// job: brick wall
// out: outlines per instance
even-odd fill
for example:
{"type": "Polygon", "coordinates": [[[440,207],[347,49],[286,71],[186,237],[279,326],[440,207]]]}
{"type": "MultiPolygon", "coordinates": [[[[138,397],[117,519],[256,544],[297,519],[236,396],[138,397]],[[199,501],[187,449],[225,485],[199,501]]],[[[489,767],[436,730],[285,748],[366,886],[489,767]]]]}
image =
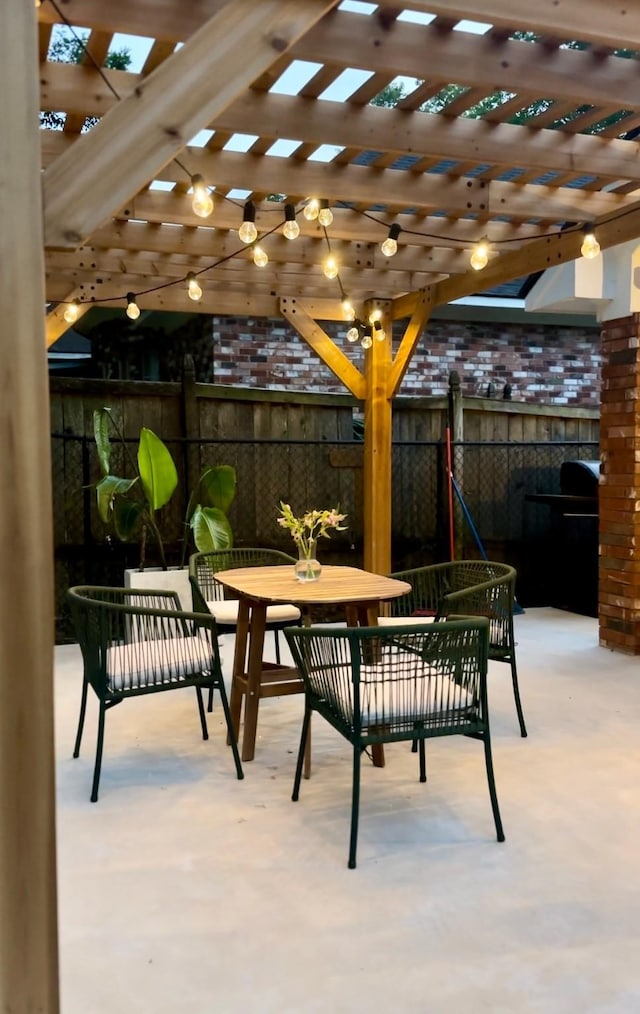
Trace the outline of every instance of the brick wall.
{"type": "MultiPolygon", "coordinates": [[[[601,362],[599,328],[584,328],[494,323],[475,323],[432,320],[415,353],[400,391],[402,395],[437,395],[446,393],[448,373],[454,368],[460,374],[463,394],[502,397],[505,384],[510,386],[512,400],[536,403],[597,407],[599,403],[601,362]]],[[[344,393],[344,388],[293,330],[281,321],[213,317],[214,383],[264,388],[344,393]]],[[[325,328],[338,342],[347,355],[359,366],[365,353],[359,346],[351,347],[344,337],[345,327],[329,323],[325,328]]],[[[395,337],[400,338],[403,329],[399,326],[395,337]]]]}
{"type": "Polygon", "coordinates": [[[604,355],[601,424],[602,473],[599,492],[600,506],[599,616],[600,626],[600,643],[610,648],[640,655],[640,561],[637,556],[637,548],[640,544],[640,514],[638,510],[640,425],[638,398],[640,390],[640,314],[634,314],[628,317],[607,322],[602,333],[604,355]]]}

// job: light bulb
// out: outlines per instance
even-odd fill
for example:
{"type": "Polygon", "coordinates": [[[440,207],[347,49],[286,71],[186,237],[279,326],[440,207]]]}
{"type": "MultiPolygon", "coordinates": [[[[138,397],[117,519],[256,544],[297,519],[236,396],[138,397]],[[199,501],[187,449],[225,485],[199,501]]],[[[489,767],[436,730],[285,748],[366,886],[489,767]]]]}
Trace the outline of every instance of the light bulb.
{"type": "Polygon", "coordinates": [[[329,203],[326,199],[321,201],[318,216],[318,221],[322,226],[327,227],[331,225],[333,221],[333,214],[329,206],[329,203]]]}
{"type": "Polygon", "coordinates": [[[339,270],[337,260],[333,254],[329,254],[325,260],[323,266],[323,272],[326,278],[331,280],[337,277],[339,270]]]}
{"type": "Polygon", "coordinates": [[[291,204],[287,204],[285,207],[285,212],[286,220],[283,229],[283,234],[287,239],[292,240],[298,237],[300,232],[300,228],[296,220],[295,206],[291,204]]]}
{"type": "Polygon", "coordinates": [[[248,244],[254,242],[257,237],[257,229],[255,225],[255,207],[252,201],[247,201],[244,206],[243,222],[238,231],[238,234],[241,241],[248,244]]]}
{"type": "Polygon", "coordinates": [[[320,204],[319,200],[315,198],[311,198],[304,207],[303,214],[307,221],[313,221],[318,218],[320,208],[320,204]]]}
{"type": "Polygon", "coordinates": [[[376,321],[380,321],[382,317],[382,310],[379,308],[374,308],[369,315],[369,322],[372,326],[376,321]]]}
{"type": "Polygon", "coordinates": [[[393,224],[390,228],[388,236],[381,245],[381,252],[386,257],[392,257],[397,253],[398,247],[397,240],[401,230],[399,225],[393,224]]]}
{"type": "Polygon", "coordinates": [[[78,299],[74,299],[71,303],[67,304],[63,314],[64,320],[69,324],[73,324],[78,319],[80,306],[80,302],[78,299]]]}
{"type": "Polygon", "coordinates": [[[473,269],[478,271],[483,269],[488,264],[489,244],[487,239],[483,238],[475,245],[470,258],[470,265],[473,269]]]}
{"type": "Polygon", "coordinates": [[[379,319],[373,323],[373,336],[377,341],[383,341],[386,337],[386,333],[379,319]]]}
{"type": "Polygon", "coordinates": [[[131,292],[126,295],[127,303],[126,314],[130,319],[135,320],[139,318],[141,311],[136,301],[135,294],[131,292]]]}
{"type": "Polygon", "coordinates": [[[259,267],[264,267],[267,265],[269,258],[265,251],[259,246],[255,246],[253,250],[253,256],[254,264],[259,267]]]}
{"type": "Polygon", "coordinates": [[[342,301],[341,306],[343,314],[345,321],[351,321],[355,320],[355,310],[348,296],[344,295],[342,301]]]}
{"type": "Polygon", "coordinates": [[[581,255],[587,259],[594,259],[600,252],[600,246],[594,232],[593,227],[587,227],[584,231],[584,238],[581,247],[581,255]]]}
{"type": "Polygon", "coordinates": [[[358,327],[354,325],[347,331],[346,335],[347,341],[354,343],[358,341],[359,335],[359,331],[358,327]]]}
{"type": "Polygon", "coordinates": [[[362,348],[367,349],[371,348],[373,343],[371,335],[368,332],[363,335],[361,342],[362,348]]]}
{"type": "Polygon", "coordinates": [[[202,297],[203,291],[194,273],[193,272],[189,272],[186,279],[187,283],[187,290],[189,298],[195,301],[199,301],[202,297]]]}
{"type": "Polygon", "coordinates": [[[212,214],[214,203],[201,175],[195,174],[191,179],[193,189],[192,206],[193,212],[200,217],[206,218],[212,214]]]}

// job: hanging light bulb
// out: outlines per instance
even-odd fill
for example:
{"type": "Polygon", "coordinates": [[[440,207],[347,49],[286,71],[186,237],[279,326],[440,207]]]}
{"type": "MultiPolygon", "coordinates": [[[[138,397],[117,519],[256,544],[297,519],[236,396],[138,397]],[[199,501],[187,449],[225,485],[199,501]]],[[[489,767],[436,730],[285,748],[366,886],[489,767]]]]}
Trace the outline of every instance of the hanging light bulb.
{"type": "Polygon", "coordinates": [[[323,272],[326,278],[331,280],[337,277],[339,270],[338,263],[334,255],[330,253],[325,260],[323,264],[323,272]]]}
{"type": "Polygon", "coordinates": [[[256,245],[253,249],[253,256],[254,264],[258,267],[265,267],[267,264],[269,259],[267,253],[260,246],[256,245]]]}
{"type": "Polygon", "coordinates": [[[483,269],[488,264],[489,244],[487,237],[483,237],[474,247],[470,259],[470,265],[473,269],[478,271],[483,269]]]}
{"type": "Polygon", "coordinates": [[[361,344],[362,348],[367,349],[371,348],[373,343],[371,335],[368,331],[362,336],[361,344]]]}
{"type": "Polygon", "coordinates": [[[128,292],[126,297],[127,303],[126,314],[130,319],[135,320],[139,318],[141,312],[136,300],[135,293],[132,292],[128,292]]]}
{"type": "Polygon", "coordinates": [[[65,322],[72,324],[78,319],[80,310],[80,300],[76,298],[70,303],[66,305],[63,315],[65,322]]]}
{"type": "Polygon", "coordinates": [[[386,333],[384,329],[380,320],[375,320],[372,325],[373,329],[373,336],[376,340],[380,341],[384,341],[386,337],[386,333]]]}
{"type": "Polygon", "coordinates": [[[596,237],[593,226],[588,226],[584,228],[584,236],[581,248],[581,255],[587,259],[594,259],[600,252],[600,246],[596,237]]]}
{"type": "Polygon", "coordinates": [[[298,237],[300,232],[300,228],[296,220],[296,214],[294,204],[287,204],[285,207],[285,216],[286,220],[283,229],[283,234],[287,239],[292,240],[298,237]]]}
{"type": "Polygon", "coordinates": [[[318,221],[322,226],[327,227],[331,225],[333,221],[333,214],[329,206],[328,200],[324,199],[320,202],[320,206],[318,214],[318,221]]]}
{"type": "Polygon", "coordinates": [[[341,305],[342,310],[345,321],[355,321],[355,310],[349,298],[346,294],[343,294],[341,305]]]}
{"type": "Polygon", "coordinates": [[[388,237],[381,243],[381,251],[385,257],[392,257],[397,253],[398,247],[397,241],[401,230],[400,225],[394,224],[390,227],[388,237]]]}
{"type": "Polygon", "coordinates": [[[369,317],[369,322],[372,326],[376,321],[380,321],[382,318],[382,310],[379,308],[375,308],[370,311],[369,317]]]}
{"type": "Polygon", "coordinates": [[[203,292],[194,272],[189,272],[186,277],[187,285],[187,291],[189,298],[194,301],[198,301],[202,298],[203,292]]]}
{"type": "Polygon", "coordinates": [[[191,177],[191,182],[193,190],[192,205],[193,212],[200,217],[205,218],[212,214],[214,203],[203,178],[200,174],[196,174],[191,177]]]}
{"type": "Polygon", "coordinates": [[[252,201],[247,201],[244,206],[243,218],[243,222],[238,231],[238,235],[241,241],[247,244],[254,242],[257,237],[257,229],[255,225],[255,219],[256,211],[255,206],[252,201]]]}
{"type": "Polygon", "coordinates": [[[320,201],[316,198],[310,198],[303,209],[303,215],[307,221],[313,221],[318,218],[320,207],[320,201]]]}
{"type": "Polygon", "coordinates": [[[355,323],[351,328],[349,328],[346,334],[346,337],[349,342],[354,343],[358,341],[360,333],[358,327],[355,323]]]}

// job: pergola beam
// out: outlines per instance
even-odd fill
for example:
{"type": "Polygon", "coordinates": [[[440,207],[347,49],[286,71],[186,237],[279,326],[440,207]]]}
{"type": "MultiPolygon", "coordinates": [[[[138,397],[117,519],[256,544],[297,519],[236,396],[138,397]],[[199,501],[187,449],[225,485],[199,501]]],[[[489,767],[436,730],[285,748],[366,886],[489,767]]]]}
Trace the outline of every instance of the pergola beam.
{"type": "Polygon", "coordinates": [[[295,298],[285,297],[280,300],[280,308],[282,315],[316,353],[334,374],[356,398],[363,400],[366,394],[365,378],[334,342],[309,314],[304,307],[304,302],[295,298]]]}
{"type": "Polygon", "coordinates": [[[44,173],[45,241],[49,247],[75,248],[85,241],[92,231],[150,180],[185,147],[186,142],[237,97],[338,0],[264,0],[259,5],[250,0],[237,0],[228,4],[138,86],[134,93],[114,107],[88,134],[82,136],[44,173]]]}

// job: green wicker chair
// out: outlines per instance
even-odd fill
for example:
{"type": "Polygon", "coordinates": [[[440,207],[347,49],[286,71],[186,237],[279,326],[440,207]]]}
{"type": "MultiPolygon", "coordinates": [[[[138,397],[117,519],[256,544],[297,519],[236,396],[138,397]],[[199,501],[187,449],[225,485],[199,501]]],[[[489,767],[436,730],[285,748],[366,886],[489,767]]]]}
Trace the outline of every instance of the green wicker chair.
{"type": "Polygon", "coordinates": [[[480,617],[440,623],[399,625],[363,628],[287,628],[284,632],[305,685],[305,709],[292,798],[297,801],[312,711],[317,711],[353,746],[352,807],[348,867],[356,867],[360,782],[361,751],[376,744],[415,740],[419,743],[420,782],[426,782],[424,739],[442,736],[462,735],[483,741],[487,779],[498,841],[504,840],[493,774],[486,686],[489,621],[480,617]]]}
{"type": "MultiPolygon", "coordinates": [[[[482,559],[450,562],[393,573],[392,577],[409,582],[412,591],[390,602],[391,622],[417,621],[429,615],[440,621],[455,615],[487,617],[490,622],[489,659],[510,664],[513,691],[521,735],[526,738],[527,732],[520,697],[517,672],[513,620],[516,572],[512,566],[482,559]]],[[[380,622],[388,622],[385,616],[380,622]]]]}
{"type": "MultiPolygon", "coordinates": [[[[217,628],[220,633],[235,633],[238,615],[238,601],[226,597],[224,588],[213,576],[218,571],[258,566],[294,565],[296,561],[293,557],[276,550],[246,547],[195,553],[190,557],[189,572],[193,598],[193,608],[197,611],[210,611],[216,620],[217,628]]],[[[279,631],[301,620],[301,610],[293,604],[272,605],[267,608],[267,628],[273,630],[276,662],[279,666],[281,659],[280,654],[279,631]]],[[[212,699],[210,693],[208,706],[210,712],[212,699]]]]}
{"type": "Polygon", "coordinates": [[[98,731],[91,800],[97,802],[103,749],[105,716],[107,711],[127,698],[195,686],[203,739],[209,739],[202,695],[202,687],[220,692],[238,779],[243,779],[243,774],[221,670],[215,621],[211,616],[180,611],[177,593],[133,589],[78,586],[68,590],[67,596],[74,627],[83,654],[84,670],[80,713],[73,756],[78,757],[82,738],[89,685],[99,700],[98,731]]]}

